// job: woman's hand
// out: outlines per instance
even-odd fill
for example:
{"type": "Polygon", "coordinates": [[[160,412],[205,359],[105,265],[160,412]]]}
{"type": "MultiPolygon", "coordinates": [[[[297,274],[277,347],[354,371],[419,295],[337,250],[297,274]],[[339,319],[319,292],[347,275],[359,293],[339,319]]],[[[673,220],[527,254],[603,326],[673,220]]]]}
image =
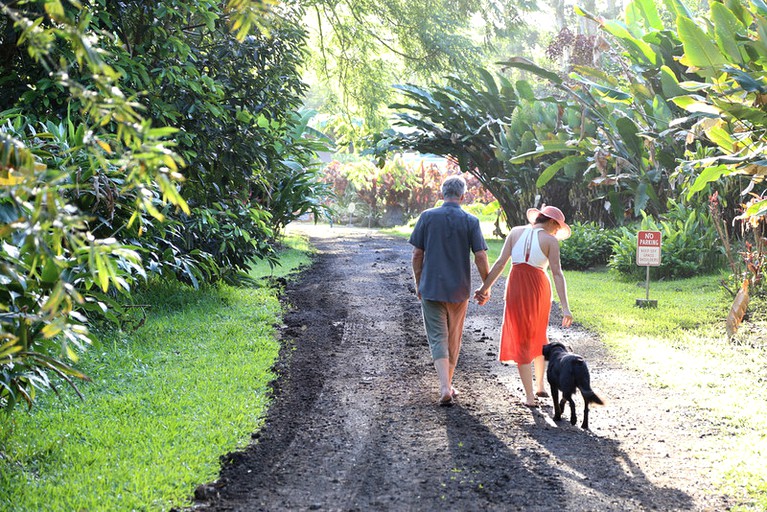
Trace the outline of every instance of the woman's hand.
{"type": "Polygon", "coordinates": [[[564,309],[563,311],[562,326],[565,327],[569,327],[571,326],[573,322],[573,318],[572,313],[568,310],[570,309],[564,309]]]}

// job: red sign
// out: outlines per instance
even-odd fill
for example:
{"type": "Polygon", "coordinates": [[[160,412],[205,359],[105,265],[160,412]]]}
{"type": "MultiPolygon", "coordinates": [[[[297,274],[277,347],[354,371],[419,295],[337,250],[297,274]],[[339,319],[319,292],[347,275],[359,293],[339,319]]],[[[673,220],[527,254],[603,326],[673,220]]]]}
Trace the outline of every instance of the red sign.
{"type": "Polygon", "coordinates": [[[639,266],[660,266],[661,260],[661,231],[639,231],[637,237],[637,251],[636,264],[639,266]]]}

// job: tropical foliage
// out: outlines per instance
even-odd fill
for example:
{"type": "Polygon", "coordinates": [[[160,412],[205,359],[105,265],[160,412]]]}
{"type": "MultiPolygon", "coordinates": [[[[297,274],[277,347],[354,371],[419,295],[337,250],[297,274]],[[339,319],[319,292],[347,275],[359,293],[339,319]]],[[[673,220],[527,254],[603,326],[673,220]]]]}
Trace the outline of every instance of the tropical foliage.
{"type": "MultiPolygon", "coordinates": [[[[436,206],[441,199],[440,190],[441,184],[447,176],[461,174],[456,162],[446,161],[441,165],[423,160],[406,160],[401,154],[386,160],[381,168],[377,167],[369,160],[357,159],[343,163],[335,160],[327,165],[324,171],[324,180],[334,193],[329,202],[334,212],[333,218],[334,222],[364,223],[370,227],[401,225],[418,215],[426,209],[436,206]]],[[[474,204],[486,205],[496,201],[473,175],[462,175],[467,185],[464,204],[468,206],[474,204]]]]}
{"type": "Polygon", "coordinates": [[[570,224],[572,232],[566,242],[561,244],[560,255],[562,268],[568,270],[584,270],[607,264],[612,254],[613,237],[617,234],[612,230],[606,229],[591,221],[589,222],[575,222],[570,224]]]}
{"type": "Polygon", "coordinates": [[[717,235],[707,211],[702,208],[694,208],[674,203],[659,220],[645,214],[638,228],[621,227],[614,238],[612,253],[610,257],[609,266],[623,274],[643,277],[645,269],[636,265],[637,235],[638,230],[660,231],[662,239],[662,251],[661,264],[653,275],[658,278],[683,278],[714,271],[722,267],[723,253],[717,241],[717,235]]]}
{"type": "Polygon", "coordinates": [[[116,319],[130,292],[152,273],[194,284],[237,279],[254,257],[271,258],[274,237],[286,223],[307,210],[323,213],[318,195],[323,191],[311,159],[321,145],[308,139],[307,115],[298,113],[304,88],[299,78],[305,34],[297,22],[302,12],[259,0],[181,2],[27,0],[0,4],[0,181],[2,185],[0,267],[0,406],[9,408],[21,400],[31,405],[37,389],[57,388],[61,378],[74,386],[73,378],[86,378],[70,364],[92,339],[88,326],[97,319],[116,319]]]}
{"type": "MultiPolygon", "coordinates": [[[[651,0],[634,0],[627,7],[623,20],[608,20],[577,8],[578,13],[601,29],[599,36],[557,38],[552,45],[568,46],[571,57],[564,72],[551,71],[523,57],[509,58],[500,63],[504,69],[545,80],[541,85],[522,79],[513,83],[507,77],[498,77],[503,85],[493,87],[486,71],[479,82],[463,82],[458,87],[400,88],[411,102],[398,105],[400,121],[415,131],[388,136],[388,142],[456,156],[468,172],[474,172],[500,201],[511,222],[519,220],[520,204],[560,203],[570,219],[626,226],[641,218],[644,224],[669,222],[670,232],[694,233],[683,226],[690,224],[716,234],[708,209],[708,197],[716,192],[725,224],[735,219],[750,227],[761,224],[767,211],[762,182],[767,166],[763,158],[765,129],[764,98],[767,91],[763,77],[767,34],[767,6],[761,3],[714,2],[700,20],[680,2],[668,2],[664,12],[651,0]],[[505,111],[484,107],[495,102],[504,105],[505,111]],[[754,198],[746,201],[739,196],[743,190],[754,198]],[[521,118],[526,131],[515,129],[521,118]]],[[[668,276],[708,270],[720,254],[685,254],[669,258],[668,276]]],[[[676,236],[669,232],[667,251],[685,253],[685,247],[672,247],[676,236]]],[[[744,258],[752,260],[759,251],[750,250],[744,258]]]]}

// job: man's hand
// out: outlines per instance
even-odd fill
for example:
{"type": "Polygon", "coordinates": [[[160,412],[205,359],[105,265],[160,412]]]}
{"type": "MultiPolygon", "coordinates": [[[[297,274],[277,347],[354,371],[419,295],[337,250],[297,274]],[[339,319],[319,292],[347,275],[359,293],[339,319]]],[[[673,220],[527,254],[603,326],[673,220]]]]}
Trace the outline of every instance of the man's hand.
{"type": "Polygon", "coordinates": [[[478,305],[483,306],[489,301],[491,294],[490,290],[483,292],[479,291],[482,289],[477,289],[474,294],[474,297],[478,304],[478,305]]]}

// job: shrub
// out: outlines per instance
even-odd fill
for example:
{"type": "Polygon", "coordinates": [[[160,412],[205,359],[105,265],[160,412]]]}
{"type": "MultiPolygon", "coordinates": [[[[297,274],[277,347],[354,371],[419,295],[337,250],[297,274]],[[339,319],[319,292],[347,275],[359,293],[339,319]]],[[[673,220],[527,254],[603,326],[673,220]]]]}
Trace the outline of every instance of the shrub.
{"type": "Polygon", "coordinates": [[[614,238],[613,252],[608,265],[619,273],[629,276],[644,277],[645,268],[636,266],[636,235],[638,230],[654,230],[662,232],[662,247],[661,264],[657,271],[656,278],[678,278],[694,276],[714,271],[722,265],[722,253],[710,215],[702,207],[692,208],[669,200],[669,210],[659,222],[642,212],[643,219],[638,227],[623,227],[618,230],[618,235],[614,238]]]}
{"type": "Polygon", "coordinates": [[[571,237],[561,245],[560,250],[562,268],[568,270],[584,270],[599,265],[607,264],[612,252],[612,239],[614,232],[603,228],[594,222],[580,223],[576,222],[571,225],[572,231],[571,237]]]}

